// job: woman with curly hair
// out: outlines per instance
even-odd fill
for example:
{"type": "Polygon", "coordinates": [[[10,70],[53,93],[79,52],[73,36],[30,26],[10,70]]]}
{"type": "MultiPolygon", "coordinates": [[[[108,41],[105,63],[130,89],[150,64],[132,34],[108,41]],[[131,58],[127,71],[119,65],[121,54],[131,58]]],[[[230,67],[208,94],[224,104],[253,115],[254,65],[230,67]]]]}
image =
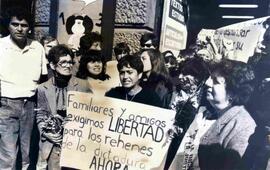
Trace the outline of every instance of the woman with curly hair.
{"type": "Polygon", "coordinates": [[[94,94],[99,94],[104,95],[106,91],[110,89],[112,86],[110,81],[110,77],[106,72],[106,61],[104,57],[103,55],[102,57],[101,51],[95,50],[90,50],[82,54],[82,57],[81,57],[79,69],[76,76],[79,78],[88,80],[89,84],[92,88],[94,94]]]}
{"type": "Polygon", "coordinates": [[[210,75],[205,84],[206,98],[209,103],[206,107],[200,107],[193,121],[189,127],[181,143],[170,169],[219,170],[238,170],[245,169],[245,164],[242,158],[248,146],[250,136],[254,133],[256,125],[253,119],[245,108],[244,105],[247,101],[253,89],[250,83],[254,79],[254,75],[247,65],[236,61],[225,60],[223,61],[212,65],[210,75]]]}
{"type": "Polygon", "coordinates": [[[149,49],[141,52],[139,55],[143,63],[144,67],[143,72],[143,76],[141,81],[141,85],[143,88],[147,88],[152,89],[158,94],[160,98],[162,101],[164,97],[168,92],[172,91],[173,87],[171,82],[169,73],[167,67],[166,69],[164,58],[162,54],[159,50],[153,49],[149,49]]]}

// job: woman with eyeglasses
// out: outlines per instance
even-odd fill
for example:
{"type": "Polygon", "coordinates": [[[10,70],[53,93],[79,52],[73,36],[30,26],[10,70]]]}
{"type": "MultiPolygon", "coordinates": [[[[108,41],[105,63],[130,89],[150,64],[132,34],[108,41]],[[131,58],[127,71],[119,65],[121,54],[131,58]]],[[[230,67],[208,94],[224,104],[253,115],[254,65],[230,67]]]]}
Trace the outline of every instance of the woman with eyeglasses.
{"type": "Polygon", "coordinates": [[[78,78],[85,79],[89,82],[89,86],[91,86],[94,94],[98,94],[104,96],[106,91],[113,87],[114,83],[110,76],[106,73],[106,62],[105,58],[101,53],[101,51],[95,50],[89,50],[82,55],[80,62],[79,71],[78,69],[77,76],[78,78]]]}
{"type": "Polygon", "coordinates": [[[208,104],[199,108],[195,117],[184,136],[179,147],[176,155],[169,169],[176,170],[180,169],[209,170],[246,170],[245,163],[243,157],[249,143],[250,136],[254,133],[256,125],[253,119],[245,108],[244,105],[248,100],[253,88],[250,83],[254,78],[253,71],[244,63],[235,61],[225,60],[223,61],[212,65],[210,69],[210,75],[205,84],[206,97],[208,104]]]}
{"type": "Polygon", "coordinates": [[[87,81],[72,76],[72,68],[74,63],[73,61],[74,55],[72,51],[65,45],[60,44],[51,48],[48,55],[48,59],[50,66],[53,71],[53,77],[46,82],[39,85],[37,94],[37,108],[36,119],[40,136],[39,149],[39,153],[37,165],[36,169],[60,169],[60,158],[61,146],[63,135],[63,126],[66,120],[67,100],[67,95],[68,91],[76,91],[92,93],[92,91],[89,87],[87,81]]]}

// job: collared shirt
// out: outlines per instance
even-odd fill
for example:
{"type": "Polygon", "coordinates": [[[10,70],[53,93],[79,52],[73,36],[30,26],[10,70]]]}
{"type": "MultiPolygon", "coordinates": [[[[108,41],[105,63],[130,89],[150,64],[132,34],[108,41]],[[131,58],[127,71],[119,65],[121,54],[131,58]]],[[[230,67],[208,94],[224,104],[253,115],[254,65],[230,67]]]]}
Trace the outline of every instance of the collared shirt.
{"type": "Polygon", "coordinates": [[[24,49],[21,49],[12,41],[10,36],[8,36],[0,39],[0,66],[1,96],[6,97],[12,98],[25,97],[30,97],[34,95],[37,87],[37,84],[41,74],[45,75],[47,74],[46,59],[44,49],[42,45],[36,41],[27,38],[27,44],[24,49]]]}

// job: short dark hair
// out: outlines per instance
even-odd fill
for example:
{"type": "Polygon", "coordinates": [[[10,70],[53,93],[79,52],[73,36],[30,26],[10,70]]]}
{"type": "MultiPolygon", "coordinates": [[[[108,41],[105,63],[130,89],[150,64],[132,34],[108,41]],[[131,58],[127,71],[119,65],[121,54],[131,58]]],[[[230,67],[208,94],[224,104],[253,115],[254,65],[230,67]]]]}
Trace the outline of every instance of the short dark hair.
{"type": "Polygon", "coordinates": [[[13,7],[6,10],[5,16],[6,18],[6,22],[4,23],[9,24],[10,24],[10,22],[12,18],[12,17],[16,17],[19,20],[24,20],[22,19],[26,20],[29,26],[29,27],[31,31],[33,27],[33,21],[32,17],[33,18],[30,13],[26,10],[24,8],[20,7],[16,6],[18,7],[13,7]]]}
{"type": "Polygon", "coordinates": [[[248,64],[238,61],[231,60],[227,59],[224,59],[224,60],[218,63],[213,63],[210,68],[211,72],[210,74],[213,75],[221,76],[225,78],[226,85],[226,89],[228,93],[233,100],[233,105],[243,105],[247,103],[251,95],[254,90],[254,86],[253,82],[255,78],[255,75],[253,69],[248,64]]]}
{"type": "Polygon", "coordinates": [[[76,75],[78,78],[85,79],[89,76],[90,77],[102,80],[103,81],[110,78],[110,76],[106,74],[106,60],[104,56],[102,55],[101,51],[95,50],[89,50],[82,54],[82,57],[81,57],[79,69],[76,75]],[[90,62],[94,62],[96,61],[101,61],[103,65],[102,66],[102,72],[98,75],[97,76],[90,74],[87,68],[87,64],[90,62]]]}
{"type": "Polygon", "coordinates": [[[59,62],[59,58],[67,55],[70,55],[73,60],[74,56],[74,55],[71,49],[67,46],[63,44],[60,44],[51,48],[48,55],[48,59],[49,63],[57,64],[59,62]]]}
{"type": "Polygon", "coordinates": [[[130,53],[130,49],[128,45],[124,42],[120,42],[119,44],[118,42],[114,48],[114,51],[115,55],[119,55],[120,54],[125,53],[129,54],[130,53]]]}
{"type": "Polygon", "coordinates": [[[152,41],[152,45],[156,48],[158,47],[158,39],[156,35],[152,33],[146,33],[144,34],[143,34],[140,40],[140,45],[143,46],[144,46],[145,43],[150,40],[152,41]]]}
{"type": "Polygon", "coordinates": [[[91,32],[91,33],[86,34],[80,38],[80,45],[79,50],[81,55],[82,54],[86,52],[87,52],[94,42],[101,42],[102,44],[102,37],[99,33],[95,32],[91,32]]]}
{"type": "Polygon", "coordinates": [[[143,67],[144,67],[142,62],[140,58],[141,57],[139,57],[132,55],[127,55],[125,56],[119,60],[117,66],[119,72],[123,67],[131,66],[130,67],[132,68],[136,70],[137,70],[138,74],[143,72],[143,67]]]}

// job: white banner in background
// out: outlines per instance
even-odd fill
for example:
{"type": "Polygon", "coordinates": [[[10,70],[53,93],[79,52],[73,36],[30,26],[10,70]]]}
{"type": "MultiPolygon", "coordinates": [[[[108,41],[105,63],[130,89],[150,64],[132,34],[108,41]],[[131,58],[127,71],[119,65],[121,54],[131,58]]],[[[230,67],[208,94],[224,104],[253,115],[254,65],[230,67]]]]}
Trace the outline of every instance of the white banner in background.
{"type": "Polygon", "coordinates": [[[240,61],[247,62],[249,57],[251,57],[254,53],[255,48],[262,35],[265,31],[265,29],[263,26],[263,22],[269,17],[262,17],[264,18],[260,18],[243,22],[223,27],[220,28],[215,31],[215,36],[214,34],[215,41],[217,44],[217,46],[220,46],[222,42],[222,39],[228,39],[233,41],[234,45],[234,55],[231,59],[240,61]]]}

